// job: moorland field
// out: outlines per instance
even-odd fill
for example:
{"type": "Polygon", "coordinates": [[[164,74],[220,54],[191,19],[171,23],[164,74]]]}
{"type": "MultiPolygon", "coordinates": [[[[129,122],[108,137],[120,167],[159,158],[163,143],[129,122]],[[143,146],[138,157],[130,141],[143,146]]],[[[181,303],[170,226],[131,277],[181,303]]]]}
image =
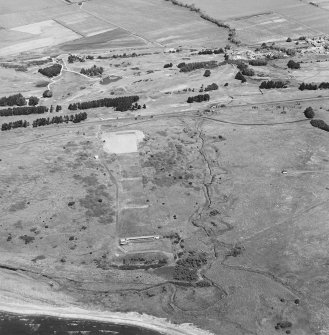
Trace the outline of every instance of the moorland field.
{"type": "Polygon", "coordinates": [[[14,0],[0,3],[0,229],[0,310],[57,314],[68,313],[83,316],[107,315],[131,323],[131,312],[144,313],[153,317],[134,316],[135,324],[156,327],[167,334],[269,335],[276,334],[316,335],[329,333],[328,227],[329,119],[329,51],[327,1],[311,4],[305,1],[192,1],[143,0],[109,1],[14,0]]]}

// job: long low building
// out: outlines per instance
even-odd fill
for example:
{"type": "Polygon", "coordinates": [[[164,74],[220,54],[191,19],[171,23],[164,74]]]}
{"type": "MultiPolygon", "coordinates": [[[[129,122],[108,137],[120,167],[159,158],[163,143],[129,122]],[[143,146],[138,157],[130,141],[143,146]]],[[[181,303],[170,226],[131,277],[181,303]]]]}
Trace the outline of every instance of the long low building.
{"type": "Polygon", "coordinates": [[[143,242],[151,240],[156,240],[160,239],[160,236],[158,235],[151,235],[149,236],[142,236],[132,237],[120,238],[119,243],[121,245],[125,245],[129,243],[130,242],[143,242]]]}

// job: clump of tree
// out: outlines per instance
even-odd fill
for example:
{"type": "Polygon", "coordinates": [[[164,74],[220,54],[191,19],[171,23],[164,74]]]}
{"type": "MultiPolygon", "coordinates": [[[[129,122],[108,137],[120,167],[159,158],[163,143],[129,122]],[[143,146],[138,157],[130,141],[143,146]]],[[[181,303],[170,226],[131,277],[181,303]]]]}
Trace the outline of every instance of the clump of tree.
{"type": "Polygon", "coordinates": [[[316,90],[318,89],[318,85],[317,84],[309,83],[301,83],[299,87],[299,90],[303,91],[304,90],[316,90]]]}
{"type": "Polygon", "coordinates": [[[43,93],[43,98],[51,98],[53,94],[51,90],[45,90],[43,93]]]}
{"type": "Polygon", "coordinates": [[[77,55],[72,55],[71,53],[68,57],[68,63],[81,62],[85,62],[85,59],[77,55]]]}
{"type": "Polygon", "coordinates": [[[249,60],[249,64],[253,66],[266,66],[268,61],[265,59],[255,59],[253,60],[249,60]]]}
{"type": "Polygon", "coordinates": [[[311,125],[314,127],[316,127],[325,131],[329,132],[329,126],[325,121],[317,119],[314,119],[310,121],[311,125]]]}
{"type": "Polygon", "coordinates": [[[292,42],[292,40],[289,36],[286,41],[287,42],[292,42]]]}
{"type": "Polygon", "coordinates": [[[16,121],[7,123],[3,123],[1,127],[1,130],[4,131],[13,129],[21,127],[23,127],[25,128],[29,126],[29,123],[25,120],[20,120],[16,121]]]}
{"type": "Polygon", "coordinates": [[[174,65],[171,63],[167,63],[169,64],[165,64],[164,67],[165,68],[170,68],[174,65]]]}
{"type": "Polygon", "coordinates": [[[214,68],[218,66],[218,63],[215,61],[205,61],[207,62],[202,62],[186,63],[182,63],[178,64],[178,68],[180,68],[180,72],[190,72],[194,70],[206,68],[206,69],[210,69],[214,68]]]}
{"type": "Polygon", "coordinates": [[[88,69],[82,68],[80,72],[80,73],[84,75],[86,75],[92,77],[96,76],[100,76],[104,71],[103,67],[98,67],[95,65],[94,65],[90,68],[86,68],[88,69]]]}
{"type": "Polygon", "coordinates": [[[216,90],[218,90],[219,87],[218,86],[216,83],[213,83],[205,87],[204,91],[206,92],[216,90]]]}
{"type": "Polygon", "coordinates": [[[29,106],[36,106],[39,102],[39,98],[35,96],[31,96],[29,99],[29,103],[28,101],[29,106]]]}
{"type": "Polygon", "coordinates": [[[293,69],[300,69],[300,63],[296,62],[293,60],[289,60],[289,62],[287,64],[288,68],[293,69]]]}
{"type": "Polygon", "coordinates": [[[269,80],[271,81],[263,81],[259,87],[261,89],[274,89],[283,88],[287,88],[287,84],[285,82],[281,81],[275,81],[269,80]]]}
{"type": "Polygon", "coordinates": [[[198,102],[201,103],[199,102],[209,101],[210,99],[210,98],[209,94],[202,94],[200,95],[195,96],[191,97],[188,97],[187,102],[188,103],[198,102]]]}
{"type": "Polygon", "coordinates": [[[247,76],[254,76],[255,74],[254,70],[250,68],[249,68],[247,64],[243,62],[241,62],[237,64],[238,69],[241,71],[242,75],[247,76]]]}
{"type": "Polygon", "coordinates": [[[48,112],[48,108],[44,106],[27,106],[23,107],[16,107],[12,108],[0,109],[0,116],[8,116],[23,115],[38,114],[42,114],[48,112]]]}
{"type": "Polygon", "coordinates": [[[173,276],[175,280],[184,281],[190,281],[188,282],[196,281],[198,278],[197,272],[200,268],[206,264],[207,264],[207,257],[205,253],[199,253],[191,252],[186,256],[178,260],[175,266],[174,272],[174,276],[173,276]]]}
{"type": "Polygon", "coordinates": [[[7,96],[0,98],[0,106],[12,106],[16,105],[18,106],[22,106],[26,105],[26,100],[21,93],[20,93],[13,95],[6,97],[7,96]]]}
{"type": "Polygon", "coordinates": [[[139,96],[123,96],[125,97],[107,98],[106,98],[84,102],[80,102],[71,104],[68,107],[69,110],[86,109],[96,108],[103,107],[112,107],[116,109],[114,110],[121,111],[126,111],[130,109],[133,103],[135,103],[139,100],[139,96]]]}
{"type": "Polygon", "coordinates": [[[54,77],[60,74],[62,67],[63,66],[57,63],[48,67],[39,69],[38,72],[50,78],[53,77],[54,77]]]}
{"type": "Polygon", "coordinates": [[[246,79],[240,71],[236,74],[235,79],[239,80],[243,83],[245,83],[247,80],[246,79]]]}
{"type": "Polygon", "coordinates": [[[204,73],[203,77],[204,76],[205,77],[209,77],[211,74],[211,72],[208,68],[204,73]]]}
{"type": "Polygon", "coordinates": [[[40,118],[33,121],[32,126],[35,127],[44,126],[52,124],[57,124],[73,122],[74,123],[78,123],[87,119],[87,113],[85,112],[80,112],[80,113],[72,115],[56,116],[50,119],[49,117],[47,118],[40,118]]]}
{"type": "Polygon", "coordinates": [[[307,107],[304,112],[305,117],[309,119],[313,119],[315,115],[314,111],[312,107],[307,107]]]}

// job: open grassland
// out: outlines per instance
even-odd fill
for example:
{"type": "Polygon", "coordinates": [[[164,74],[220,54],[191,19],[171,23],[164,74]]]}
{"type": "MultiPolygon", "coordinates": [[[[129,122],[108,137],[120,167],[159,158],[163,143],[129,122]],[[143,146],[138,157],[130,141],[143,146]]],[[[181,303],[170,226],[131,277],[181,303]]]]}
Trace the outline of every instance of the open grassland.
{"type": "MultiPolygon", "coordinates": [[[[269,46],[226,46],[228,37],[217,26],[199,18],[198,14],[163,1],[130,0],[123,5],[117,1],[91,0],[79,7],[57,1],[55,25],[79,35],[79,39],[61,45],[66,54],[56,48],[49,52],[14,57],[0,62],[1,97],[21,92],[26,99],[35,94],[42,106],[63,108],[42,114],[0,116],[1,123],[27,120],[31,126],[0,131],[0,278],[0,295],[13,304],[19,302],[73,305],[100,310],[147,313],[179,323],[192,323],[215,334],[232,335],[287,333],[305,335],[327,334],[329,330],[328,285],[328,207],[329,133],[313,126],[303,113],[311,105],[316,118],[329,124],[329,90],[298,90],[300,83],[326,81],[328,56],[325,39],[284,42],[269,46]],[[88,118],[79,123],[65,122],[32,128],[31,124],[37,117],[65,119],[83,111],[75,108],[87,107],[88,118]],[[96,103],[98,99],[138,96],[138,104],[122,112],[96,103]],[[160,237],[147,242],[120,244],[118,238],[153,234],[160,237]],[[47,78],[38,71],[54,63],[63,65],[59,76],[47,78]],[[284,83],[287,88],[259,89],[262,81],[284,83]],[[81,74],[81,69],[104,69],[92,78],[81,74]],[[215,53],[202,47],[213,44],[226,50],[215,53]],[[235,78],[238,71],[249,70],[244,82],[235,78]],[[290,59],[299,64],[300,69],[288,69],[287,64],[290,59]],[[297,52],[293,57],[278,48],[289,48],[297,52]],[[48,87],[53,97],[41,97],[48,87]],[[73,15],[61,12],[63,8],[76,11],[73,15]],[[197,97],[209,94],[209,101],[197,97]],[[261,60],[247,66],[249,60],[261,60]]],[[[295,7],[296,1],[270,3],[266,0],[258,7],[269,6],[274,13],[234,19],[247,40],[251,34],[257,42],[266,38],[281,39],[285,29],[299,31],[280,10],[295,7]],[[260,38],[253,26],[266,27],[260,38]]],[[[10,39],[9,33],[36,38],[43,34],[44,18],[38,22],[25,22],[7,30],[6,44],[10,39]]],[[[223,7],[232,5],[223,1],[223,7]]]]}

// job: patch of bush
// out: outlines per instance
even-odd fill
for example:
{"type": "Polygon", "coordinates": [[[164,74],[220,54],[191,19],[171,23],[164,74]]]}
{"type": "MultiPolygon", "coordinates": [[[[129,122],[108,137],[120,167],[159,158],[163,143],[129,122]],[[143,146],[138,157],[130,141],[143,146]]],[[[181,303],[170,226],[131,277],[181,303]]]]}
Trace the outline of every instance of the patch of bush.
{"type": "Polygon", "coordinates": [[[208,68],[204,73],[203,77],[204,76],[205,77],[209,77],[211,74],[211,72],[208,68]]]}
{"type": "Polygon", "coordinates": [[[188,97],[187,102],[188,103],[198,102],[209,101],[210,99],[210,98],[209,94],[202,94],[200,95],[195,96],[191,97],[188,97]]]}
{"type": "Polygon", "coordinates": [[[69,55],[68,58],[68,63],[81,62],[85,62],[85,59],[79,56],[75,55],[69,55]]]}
{"type": "Polygon", "coordinates": [[[170,68],[174,65],[171,63],[167,63],[169,64],[165,64],[164,67],[165,68],[170,68]]]}
{"type": "Polygon", "coordinates": [[[60,74],[62,67],[62,65],[56,63],[48,67],[39,69],[38,72],[50,78],[53,77],[54,77],[60,74]]]}
{"type": "Polygon", "coordinates": [[[51,98],[53,94],[51,90],[45,90],[43,93],[43,98],[51,98]]]}
{"type": "Polygon", "coordinates": [[[240,71],[236,74],[235,79],[239,80],[243,83],[247,82],[246,81],[246,78],[244,77],[240,71]]]}
{"type": "Polygon", "coordinates": [[[300,69],[300,63],[296,62],[293,60],[289,60],[289,62],[287,64],[288,68],[293,69],[300,69]]]}
{"type": "Polygon", "coordinates": [[[326,122],[322,120],[316,119],[314,121],[314,119],[310,121],[311,125],[314,127],[316,127],[328,132],[329,132],[329,126],[326,122]]]}
{"type": "Polygon", "coordinates": [[[205,87],[204,91],[206,92],[216,90],[218,90],[219,87],[218,86],[216,83],[213,83],[205,87]]]}
{"type": "Polygon", "coordinates": [[[94,65],[90,68],[86,68],[88,69],[82,68],[80,71],[81,74],[89,76],[89,77],[100,76],[104,71],[103,67],[98,67],[95,65],[94,65]]]}
{"type": "Polygon", "coordinates": [[[35,96],[31,96],[29,99],[29,103],[28,101],[29,106],[36,106],[39,102],[39,98],[38,98],[35,96]]]}
{"type": "Polygon", "coordinates": [[[26,101],[22,94],[20,93],[18,94],[13,95],[6,97],[4,97],[0,98],[0,106],[12,106],[16,105],[18,106],[22,106],[26,105],[26,101]]]}
{"type": "Polygon", "coordinates": [[[25,235],[18,237],[26,243],[24,244],[27,244],[32,243],[35,239],[35,237],[26,235],[25,235]]]}
{"type": "Polygon", "coordinates": [[[267,64],[267,60],[265,59],[257,59],[253,60],[249,60],[249,64],[253,66],[266,66],[267,64]]]}
{"type": "Polygon", "coordinates": [[[205,253],[200,253],[190,252],[186,257],[178,260],[175,266],[174,273],[174,279],[184,281],[196,281],[198,278],[197,272],[203,265],[207,264],[207,257],[205,253]]]}
{"type": "Polygon", "coordinates": [[[305,117],[310,119],[314,118],[315,114],[312,107],[309,107],[305,109],[304,113],[305,117]]]}

